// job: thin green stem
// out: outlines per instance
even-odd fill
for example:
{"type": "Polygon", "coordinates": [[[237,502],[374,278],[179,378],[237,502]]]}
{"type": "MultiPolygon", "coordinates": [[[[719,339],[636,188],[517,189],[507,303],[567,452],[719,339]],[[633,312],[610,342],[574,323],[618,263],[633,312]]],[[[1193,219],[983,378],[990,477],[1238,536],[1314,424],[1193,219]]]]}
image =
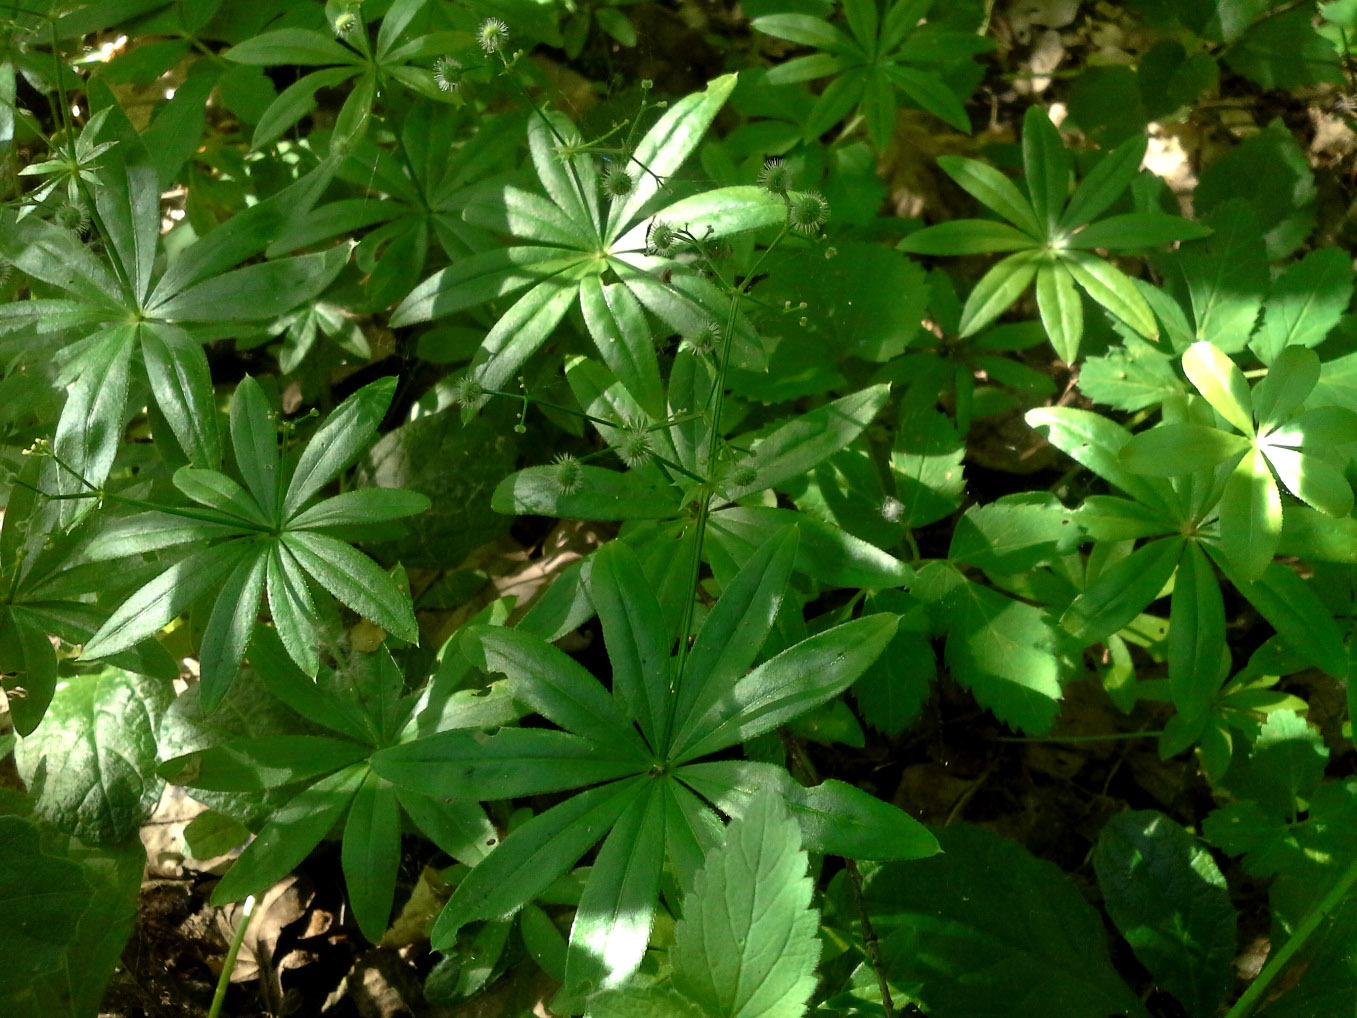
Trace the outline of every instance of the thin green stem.
{"type": "Polygon", "coordinates": [[[232,973],[250,921],[255,904],[255,897],[251,895],[246,898],[240,914],[240,923],[233,937],[218,980],[207,1018],[219,1018],[232,973]]]}
{"type": "Polygon", "coordinates": [[[1340,904],[1357,883],[1357,856],[1355,856],[1327,894],[1319,901],[1282,946],[1270,959],[1263,969],[1227,1013],[1225,1018],[1246,1018],[1270,985],[1310,937],[1340,904]]]}

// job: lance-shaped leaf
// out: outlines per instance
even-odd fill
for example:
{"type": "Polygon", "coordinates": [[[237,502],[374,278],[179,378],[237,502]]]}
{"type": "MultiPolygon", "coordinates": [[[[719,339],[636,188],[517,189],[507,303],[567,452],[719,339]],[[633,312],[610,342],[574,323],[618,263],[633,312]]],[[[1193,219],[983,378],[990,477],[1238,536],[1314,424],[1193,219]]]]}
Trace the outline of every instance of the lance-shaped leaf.
{"type": "Polygon", "coordinates": [[[402,640],[418,642],[419,633],[409,596],[399,588],[389,575],[364,555],[340,540],[318,532],[299,530],[285,533],[282,541],[301,567],[343,604],[402,640]]]}
{"type": "Polygon", "coordinates": [[[1223,676],[1222,666],[1226,652],[1224,605],[1220,587],[1210,563],[1198,542],[1189,541],[1179,561],[1171,603],[1168,642],[1168,672],[1173,702],[1179,713],[1191,719],[1203,714],[1214,700],[1223,676]]]}
{"type": "Polygon", "coordinates": [[[702,713],[746,673],[774,624],[796,558],[798,531],[793,527],[787,527],[772,536],[748,559],[708,614],[688,654],[676,694],[674,713],[676,724],[682,727],[692,715],[702,713]]]}
{"type": "Polygon", "coordinates": [[[561,727],[601,745],[630,745],[644,755],[645,747],[617,703],[588,671],[558,649],[527,633],[498,626],[475,626],[467,629],[460,649],[473,664],[488,672],[503,672],[511,678],[515,697],[529,704],[531,708],[561,727]]]}
{"type": "Polygon", "coordinates": [[[995,321],[1028,287],[1047,256],[1041,250],[1025,250],[1008,256],[990,269],[973,288],[963,308],[959,328],[959,336],[964,338],[975,334],[995,321]]]}
{"type": "Polygon", "coordinates": [[[652,783],[647,777],[629,781],[612,783],[578,794],[517,828],[459,883],[432,930],[431,940],[436,949],[445,950],[455,943],[457,931],[469,921],[506,917],[540,894],[592,847],[631,805],[648,794],[652,783]]]}
{"type": "Polygon", "coordinates": [[[1222,549],[1244,579],[1251,580],[1259,578],[1274,557],[1282,529],[1282,508],[1279,490],[1262,452],[1255,449],[1240,460],[1233,470],[1226,484],[1220,504],[1220,540],[1222,549]]]}
{"type": "Polygon", "coordinates": [[[436,797],[492,801],[553,792],[617,779],[644,769],[651,761],[625,747],[596,742],[565,732],[537,729],[503,728],[491,736],[459,729],[442,732],[378,751],[372,758],[373,769],[397,786],[436,797]]]}
{"type": "Polygon", "coordinates": [[[278,502],[279,452],[276,426],[270,416],[270,410],[262,389],[252,377],[246,376],[238,385],[231,401],[230,431],[237,467],[248,489],[270,520],[276,516],[278,502]]]}
{"type": "Polygon", "coordinates": [[[1293,495],[1314,508],[1335,517],[1347,517],[1352,512],[1354,501],[1352,485],[1339,469],[1320,457],[1281,447],[1264,445],[1262,449],[1263,454],[1282,483],[1293,495]]]}
{"type": "Polygon", "coordinates": [[[501,316],[485,339],[473,362],[472,377],[486,389],[501,389],[555,329],[577,296],[578,286],[572,281],[558,277],[544,280],[525,294],[501,316]]]}
{"type": "Polygon", "coordinates": [[[594,555],[590,579],[590,593],[602,623],[611,666],[613,694],[636,721],[652,747],[661,752],[669,737],[669,680],[670,638],[661,607],[635,553],[622,541],[609,542],[594,555]]]}
{"type": "Polygon", "coordinates": [[[1173,574],[1179,560],[1183,541],[1170,538],[1147,543],[1103,572],[1074,599],[1061,618],[1061,625],[1084,644],[1100,642],[1128,625],[1158,596],[1173,574]]]}
{"type": "Polygon", "coordinates": [[[269,551],[268,546],[256,546],[236,564],[222,586],[208,620],[199,651],[201,682],[200,694],[204,708],[210,710],[219,705],[236,674],[246,651],[256,622],[261,596],[264,590],[269,551]]]}
{"type": "Polygon", "coordinates": [[[571,930],[565,962],[565,987],[567,993],[617,987],[638,968],[648,945],[665,854],[665,836],[669,799],[663,782],[651,782],[645,795],[632,801],[616,822],[600,849],[582,893],[571,930]]]}
{"type": "Polygon", "coordinates": [[[851,442],[868,426],[889,397],[889,386],[882,384],[869,387],[813,410],[779,427],[760,441],[754,451],[742,465],[752,472],[751,478],[732,478],[722,492],[731,500],[778,485],[809,470],[851,442]]]}
{"type": "Polygon", "coordinates": [[[710,81],[703,92],[694,93],[671,105],[660,119],[641,139],[632,155],[632,160],[640,170],[635,176],[636,184],[631,193],[611,207],[605,236],[609,242],[614,241],[648,201],[657,193],[661,183],[676,172],[694,150],[735,87],[737,75],[729,74],[710,81]]]}
{"type": "Polygon", "coordinates": [[[259,791],[314,779],[357,762],[368,755],[370,748],[354,741],[302,734],[254,736],[236,739],[208,748],[168,759],[156,770],[166,780],[183,786],[214,791],[259,791]]]}
{"type": "Polygon", "coordinates": [[[675,516],[679,508],[677,493],[655,471],[631,470],[624,473],[593,466],[577,464],[570,470],[579,472],[569,485],[562,485],[560,468],[552,466],[530,467],[510,475],[497,485],[491,497],[491,506],[496,512],[519,515],[529,514],[588,520],[630,520],[665,519],[675,516]]]}
{"type": "Polygon", "coordinates": [[[941,156],[937,164],[960,186],[979,201],[999,214],[1020,230],[1039,240],[1045,236],[1046,232],[1030,203],[1015,184],[995,168],[979,161],[956,156],[941,156]]]}
{"type": "Polygon", "coordinates": [[[769,788],[756,796],[744,816],[728,825],[723,848],[710,853],[684,903],[684,915],[676,926],[671,951],[675,986],[709,1015],[730,1018],[800,1018],[815,986],[815,969],[820,953],[816,913],[809,907],[813,888],[796,825],[789,819],[776,794],[769,788]]]}
{"type": "Polygon", "coordinates": [[[899,620],[894,615],[878,614],[845,623],[806,639],[763,664],[737,682],[727,694],[700,715],[693,714],[674,736],[671,760],[690,760],[747,740],[796,717],[843,691],[864,672],[890,641],[899,620]]]}
{"type": "Polygon", "coordinates": [[[367,765],[359,763],[341,770],[306,788],[278,810],[232,865],[212,893],[212,903],[218,905],[260,893],[299,865],[346,811],[369,772],[367,765]]]}
{"type": "Polygon", "coordinates": [[[196,553],[176,564],[137,591],[115,611],[83,649],[82,657],[89,659],[104,657],[126,650],[168,625],[196,598],[219,585],[247,551],[236,542],[226,542],[196,553]]]}
{"type": "Polygon", "coordinates": [[[1209,342],[1197,342],[1182,356],[1183,369],[1188,378],[1217,413],[1245,436],[1254,434],[1252,402],[1247,382],[1242,373],[1229,356],[1209,342]]]}
{"type": "Polygon", "coordinates": [[[341,863],[354,916],[364,936],[374,943],[379,942],[386,930],[393,903],[401,852],[400,809],[394,789],[375,773],[369,772],[355,793],[348,812],[341,844],[341,863]]]}
{"type": "Polygon", "coordinates": [[[1048,440],[1056,447],[1106,481],[1121,489],[1146,506],[1168,513],[1176,502],[1174,494],[1167,482],[1140,476],[1127,469],[1119,457],[1121,450],[1131,439],[1131,433],[1115,422],[1097,413],[1068,407],[1040,407],[1026,412],[1025,421],[1034,428],[1045,428],[1048,440]]]}
{"type": "Polygon", "coordinates": [[[589,275],[580,280],[580,302],[588,330],[608,366],[631,395],[649,415],[657,419],[664,417],[663,389],[653,343],[643,307],[633,293],[622,283],[603,285],[597,275],[589,275]]]}
{"type": "Polygon", "coordinates": [[[373,439],[395,392],[396,378],[387,376],[367,385],[340,404],[311,438],[297,463],[283,502],[283,517],[288,520],[318,491],[350,464],[373,439]]]}
{"type": "Polygon", "coordinates": [[[1062,360],[1072,365],[1076,360],[1083,329],[1083,311],[1082,302],[1069,269],[1059,259],[1039,266],[1036,278],[1036,288],[1039,312],[1052,345],[1062,360]]]}
{"type": "Polygon", "coordinates": [[[1168,423],[1136,435],[1120,451],[1119,458],[1127,468],[1139,474],[1154,476],[1177,476],[1211,468],[1224,461],[1250,450],[1251,442],[1242,436],[1204,425],[1189,423],[1168,423]]]}
{"type": "Polygon", "coordinates": [[[1110,263],[1081,251],[1069,251],[1062,260],[1077,283],[1098,303],[1146,338],[1154,339],[1158,338],[1158,326],[1148,304],[1131,279],[1110,263]]]}
{"type": "Polygon", "coordinates": [[[206,358],[199,343],[182,330],[168,324],[151,322],[140,325],[142,355],[157,403],[184,453],[195,467],[215,469],[220,466],[222,453],[210,375],[206,358]]]}

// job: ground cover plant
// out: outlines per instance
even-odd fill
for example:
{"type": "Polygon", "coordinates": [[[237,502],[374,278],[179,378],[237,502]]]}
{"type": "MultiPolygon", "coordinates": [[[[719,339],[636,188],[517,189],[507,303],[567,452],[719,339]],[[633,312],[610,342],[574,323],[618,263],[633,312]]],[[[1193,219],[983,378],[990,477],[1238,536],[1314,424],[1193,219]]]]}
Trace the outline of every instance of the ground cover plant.
{"type": "Polygon", "coordinates": [[[27,0],[0,6],[0,684],[0,1010],[6,1015],[592,1015],[598,1018],[779,1018],[924,1014],[947,1018],[1346,1018],[1357,1014],[1357,460],[1357,317],[1352,314],[1357,158],[1353,3],[830,0],[647,3],[622,0],[27,0]]]}

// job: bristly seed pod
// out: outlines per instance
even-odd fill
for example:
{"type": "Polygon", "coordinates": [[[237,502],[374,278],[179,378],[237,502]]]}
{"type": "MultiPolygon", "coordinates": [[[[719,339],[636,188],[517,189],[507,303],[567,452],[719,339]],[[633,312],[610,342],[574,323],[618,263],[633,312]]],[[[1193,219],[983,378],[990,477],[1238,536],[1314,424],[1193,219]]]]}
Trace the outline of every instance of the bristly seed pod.
{"type": "Polygon", "coordinates": [[[820,194],[813,192],[804,192],[792,198],[788,212],[788,219],[792,227],[801,232],[809,234],[818,233],[829,217],[829,205],[820,194]]]}
{"type": "Polygon", "coordinates": [[[441,56],[435,63],[433,70],[434,79],[440,90],[447,92],[459,91],[462,86],[462,74],[463,66],[461,62],[452,56],[441,56]]]}
{"type": "Polygon", "coordinates": [[[480,46],[484,51],[491,54],[501,52],[507,45],[509,34],[508,26],[500,19],[492,17],[482,22],[477,31],[477,39],[480,46]]]}

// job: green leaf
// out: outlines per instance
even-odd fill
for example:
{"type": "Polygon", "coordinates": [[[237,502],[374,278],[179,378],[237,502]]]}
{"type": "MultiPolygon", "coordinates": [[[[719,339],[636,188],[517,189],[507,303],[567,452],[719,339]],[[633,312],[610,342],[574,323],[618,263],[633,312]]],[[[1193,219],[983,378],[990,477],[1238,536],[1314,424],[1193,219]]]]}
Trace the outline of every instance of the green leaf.
{"type": "Polygon", "coordinates": [[[1230,200],[1205,214],[1204,220],[1213,230],[1212,237],[1182,245],[1171,261],[1186,282],[1196,326],[1196,337],[1226,351],[1242,349],[1254,327],[1268,284],[1267,256],[1256,214],[1246,201],[1230,200]]]}
{"type": "Polygon", "coordinates": [[[241,542],[231,541],[200,551],[177,563],[129,597],[107,620],[85,645],[81,655],[84,660],[107,657],[129,649],[166,626],[197,598],[218,585],[230,572],[246,551],[241,542]]]}
{"type": "Polygon", "coordinates": [[[270,416],[270,409],[262,389],[256,380],[247,375],[238,385],[231,401],[230,431],[237,467],[248,489],[269,520],[276,516],[278,499],[279,452],[276,428],[270,416]]]}
{"type": "Polygon", "coordinates": [[[1022,148],[1026,182],[1037,221],[1046,224],[1042,236],[1050,234],[1056,226],[1060,214],[1064,209],[1069,192],[1070,174],[1070,158],[1057,129],[1043,106],[1034,103],[1025,112],[1022,131],[1022,148]]]}
{"type": "Polygon", "coordinates": [[[1093,864],[1109,915],[1155,980],[1184,1005],[1191,1018],[1211,1018],[1233,983],[1233,962],[1237,946],[1237,917],[1224,879],[1209,851],[1193,836],[1161,812],[1146,810],[1118,813],[1104,825],[1093,853],[1093,864]]]}
{"type": "Polygon", "coordinates": [[[190,499],[230,517],[234,517],[245,522],[245,529],[267,528],[270,522],[253,497],[231,478],[215,470],[185,466],[176,471],[173,477],[174,486],[190,499]]]}
{"type": "Polygon", "coordinates": [[[347,491],[310,506],[289,521],[289,529],[295,530],[382,523],[424,513],[432,507],[429,497],[418,492],[392,488],[364,488],[347,491]]]}
{"type": "Polygon", "coordinates": [[[222,585],[202,637],[199,653],[201,680],[201,697],[205,709],[211,710],[218,706],[235,677],[248,646],[258,613],[264,589],[269,552],[269,546],[257,546],[257,550],[240,560],[222,585]]]}
{"type": "Polygon", "coordinates": [[[1007,224],[990,220],[964,219],[939,224],[915,231],[899,243],[898,249],[910,253],[928,255],[967,255],[1017,251],[1039,247],[1039,242],[1032,237],[1007,224]]]}
{"type": "MultiPolygon", "coordinates": [[[[88,493],[87,484],[97,487],[103,484],[111,469],[122,437],[130,379],[130,359],[135,337],[135,326],[117,326],[101,334],[81,354],[76,364],[68,364],[67,371],[78,376],[68,390],[67,398],[56,427],[52,448],[67,468],[56,473],[58,494],[88,493]]],[[[63,524],[69,524],[83,505],[79,500],[67,503],[62,514],[63,524]]]]}
{"type": "Polygon", "coordinates": [[[674,990],[660,986],[641,986],[631,984],[617,989],[605,991],[590,998],[587,1003],[587,1013],[593,1018],[709,1018],[706,1011],[674,990]]]}
{"type": "Polygon", "coordinates": [[[460,259],[454,265],[438,271],[415,287],[391,314],[390,324],[394,327],[405,326],[445,316],[547,281],[580,265],[586,256],[579,249],[547,247],[535,244],[496,249],[460,259]]]}
{"type": "Polygon", "coordinates": [[[1098,303],[1141,335],[1149,339],[1158,339],[1158,326],[1148,304],[1131,279],[1110,263],[1081,251],[1070,250],[1060,259],[1079,285],[1098,303]]]}
{"type": "Polygon", "coordinates": [[[396,389],[396,377],[385,377],[365,386],[343,401],[329,416],[308,442],[295,468],[284,499],[282,513],[284,519],[290,520],[313,495],[343,471],[376,436],[377,429],[386,413],[396,389]]]}
{"type": "Polygon", "coordinates": [[[608,367],[647,414],[658,420],[663,418],[665,404],[658,363],[644,309],[633,293],[623,283],[602,284],[598,276],[590,275],[580,281],[580,302],[587,327],[608,367]]]}
{"type": "Polygon", "coordinates": [[[694,759],[754,737],[800,715],[843,691],[871,664],[889,642],[898,624],[894,615],[880,614],[841,624],[798,643],[739,679],[724,697],[700,715],[693,714],[674,736],[670,758],[677,761],[694,759]]]}
{"type": "Polygon", "coordinates": [[[1254,432],[1252,400],[1247,382],[1242,373],[1229,356],[1208,342],[1199,342],[1192,345],[1182,358],[1183,369],[1188,378],[1207,401],[1223,418],[1244,435],[1252,436],[1254,432]]]}
{"type": "Polygon", "coordinates": [[[985,163],[957,156],[940,156],[937,164],[960,186],[980,202],[1000,215],[1020,230],[1037,240],[1046,238],[1046,231],[1032,206],[1013,182],[999,171],[985,163]]]}
{"type": "Polygon", "coordinates": [[[1224,54],[1225,63],[1233,70],[1256,82],[1265,89],[1284,89],[1343,81],[1340,57],[1331,40],[1315,31],[1310,10],[1287,9],[1268,12],[1271,16],[1257,20],[1224,54]]]}
{"type": "Polygon", "coordinates": [[[464,924],[479,919],[493,919],[511,914],[545,890],[599,840],[633,804],[649,793],[651,784],[649,778],[637,778],[630,781],[617,782],[583,792],[537,816],[514,830],[458,884],[450,900],[436,921],[430,938],[435,948],[444,951],[455,943],[457,933],[464,924]]]}
{"type": "Polygon", "coordinates": [[[296,868],[325,836],[349,807],[369,772],[366,763],[359,763],[327,776],[299,793],[278,810],[231,866],[212,893],[211,904],[219,905],[259,894],[296,868]]]}
{"type": "Polygon", "coordinates": [[[913,569],[897,558],[831,524],[821,523],[789,510],[755,506],[734,506],[711,513],[709,531],[723,552],[737,563],[744,563],[772,534],[793,523],[801,533],[795,568],[804,575],[834,586],[886,589],[906,585],[913,576],[913,569]]]}
{"type": "Polygon", "coordinates": [[[935,562],[920,570],[913,592],[933,608],[946,634],[945,661],[953,677],[972,690],[978,701],[1005,722],[1030,734],[1044,734],[1052,728],[1061,694],[1061,658],[1066,641],[1047,616],[1038,609],[968,581],[948,565],[935,562]]]}
{"type": "Polygon", "coordinates": [[[660,182],[671,177],[693,152],[735,87],[736,74],[728,74],[710,81],[703,92],[694,93],[672,104],[636,145],[631,159],[645,171],[637,175],[635,187],[625,199],[614,204],[609,213],[605,239],[610,242],[616,239],[641,209],[659,190],[660,182]]]}
{"type": "Polygon", "coordinates": [[[610,542],[594,554],[589,589],[602,625],[612,671],[613,694],[657,751],[668,741],[670,720],[668,675],[670,638],[661,607],[635,553],[624,542],[610,542]]]}
{"type": "Polygon", "coordinates": [[[1146,506],[1167,512],[1174,503],[1174,496],[1166,483],[1138,475],[1126,469],[1118,455],[1132,438],[1128,431],[1110,419],[1089,411],[1063,407],[1034,408],[1026,413],[1025,420],[1032,428],[1046,428],[1047,438],[1052,444],[1106,481],[1121,489],[1146,506]]]}
{"type": "MultiPolygon", "coordinates": [[[[924,72],[898,64],[890,64],[885,68],[890,80],[921,108],[961,131],[970,132],[971,124],[965,108],[949,86],[935,74],[924,72]]],[[[878,141],[878,149],[885,147],[878,141]]]]}
{"type": "Polygon", "coordinates": [[[1266,376],[1258,383],[1252,394],[1253,407],[1261,430],[1266,430],[1294,415],[1314,389],[1320,379],[1321,365],[1318,356],[1306,348],[1293,346],[1281,350],[1272,360],[1266,376]]]}
{"type": "Polygon", "coordinates": [[[834,51],[855,48],[851,39],[840,30],[822,19],[803,14],[789,13],[771,15],[755,18],[750,26],[757,31],[799,44],[834,51]]]}
{"type": "Polygon", "coordinates": [[[1241,771],[1232,772],[1226,779],[1232,793],[1257,802],[1278,818],[1293,821],[1299,812],[1305,810],[1322,781],[1329,753],[1319,732],[1312,728],[1303,717],[1288,708],[1269,712],[1249,752],[1248,766],[1241,771]]]}
{"type": "Polygon", "coordinates": [[[937,842],[926,828],[903,811],[854,786],[833,779],[808,788],[799,784],[779,765],[743,760],[729,760],[687,765],[676,770],[674,774],[724,813],[736,817],[743,816],[762,788],[777,788],[792,818],[798,823],[807,850],[859,859],[923,858],[938,852],[937,842]]]}
{"type": "MultiPolygon", "coordinates": [[[[160,226],[159,215],[160,190],[154,165],[120,109],[115,107],[115,114],[128,135],[118,139],[117,147],[105,157],[107,161],[99,172],[99,186],[94,189],[94,200],[104,235],[116,264],[120,266],[131,288],[130,299],[134,306],[142,306],[150,287],[160,226]]],[[[114,127],[114,121],[110,118],[107,126],[114,127]]]]}
{"type": "Polygon", "coordinates": [[[1289,265],[1273,282],[1265,304],[1262,324],[1249,342],[1250,347],[1264,363],[1271,363],[1288,348],[1313,347],[1322,342],[1347,309],[1353,294],[1353,267],[1347,253],[1337,247],[1326,247],[1309,252],[1300,260],[1289,265]]]}
{"type": "Polygon", "coordinates": [[[492,801],[548,793],[613,780],[645,769],[653,758],[625,743],[593,741],[562,731],[505,727],[490,735],[458,729],[438,733],[378,751],[371,760],[375,770],[394,784],[433,797],[492,801]]]}
{"type": "Polygon", "coordinates": [[[329,737],[290,733],[241,737],[204,749],[169,758],[157,769],[160,775],[174,784],[212,791],[260,791],[311,780],[355,763],[367,756],[371,749],[357,742],[329,737]]]}
{"type": "Polygon", "coordinates": [[[319,660],[313,621],[316,613],[305,574],[291,550],[276,542],[270,551],[266,574],[266,592],[275,632],[291,659],[307,676],[316,676],[319,660]]]}
{"type": "Polygon", "coordinates": [[[190,463],[197,467],[215,469],[220,466],[222,453],[217,421],[217,414],[207,360],[200,345],[182,330],[164,323],[145,323],[140,330],[142,356],[157,404],[190,463]]]}
{"type": "Polygon", "coordinates": [[[358,63],[358,54],[323,33],[307,29],[285,28],[254,35],[223,53],[226,59],[239,63],[263,66],[281,64],[308,66],[341,63],[358,63]]]}
{"type": "Polygon", "coordinates": [[[341,861],[354,917],[365,937],[374,944],[379,942],[387,928],[394,897],[401,852],[399,805],[393,788],[375,773],[369,772],[352,799],[342,838],[341,861]]]}
{"type": "Polygon", "coordinates": [[[1180,714],[1188,718],[1200,718],[1213,702],[1222,678],[1222,665],[1226,652],[1224,604],[1220,587],[1210,563],[1196,541],[1189,541],[1179,562],[1172,596],[1168,640],[1168,673],[1173,702],[1180,714]]]}
{"type": "Polygon", "coordinates": [[[531,289],[502,314],[483,342],[474,359],[471,376],[485,389],[500,390],[510,381],[528,359],[557,327],[579,291],[577,286],[559,278],[548,278],[531,289]]]}
{"type": "Polygon", "coordinates": [[[1040,264],[1036,277],[1036,289],[1039,312],[1051,343],[1061,360],[1068,364],[1075,364],[1083,331],[1083,313],[1082,302],[1076,289],[1073,276],[1061,260],[1040,264]]]}
{"type": "Polygon", "coordinates": [[[656,222],[662,222],[685,229],[697,237],[708,239],[727,238],[751,231],[781,226],[787,221],[787,206],[783,198],[755,185],[734,185],[700,192],[670,204],[650,218],[638,224],[613,243],[614,251],[645,250],[647,234],[656,222]]]}
{"type": "Polygon", "coordinates": [[[973,288],[964,305],[959,326],[959,337],[964,338],[975,334],[995,321],[1027,288],[1046,258],[1045,251],[1035,249],[1010,255],[993,266],[973,288]]]}
{"type": "Polygon", "coordinates": [[[1131,623],[1159,595],[1173,574],[1183,549],[1182,540],[1168,538],[1147,543],[1099,574],[1097,578],[1077,596],[1060,618],[1061,625],[1085,645],[1102,641],[1131,623]]]}
{"type": "Polygon", "coordinates": [[[444,796],[432,797],[398,787],[396,791],[400,804],[418,829],[445,853],[468,866],[474,865],[484,858],[497,838],[496,829],[478,803],[448,802],[444,796]]]}
{"type": "Polygon", "coordinates": [[[1273,563],[1252,580],[1229,568],[1222,569],[1232,583],[1273,627],[1292,651],[1336,679],[1344,680],[1348,663],[1341,630],[1329,611],[1311,586],[1291,569],[1279,563],[1273,563]]]}
{"type": "Polygon", "coordinates": [[[460,649],[472,664],[490,673],[502,672],[510,677],[514,696],[557,725],[600,745],[630,746],[643,755],[647,752],[629,720],[616,702],[586,669],[557,648],[528,633],[497,626],[475,626],[467,629],[460,649]]]}
{"type": "Polygon", "coordinates": [[[885,865],[868,877],[865,894],[874,926],[881,937],[886,974],[894,985],[920,987],[919,998],[930,1014],[1026,1018],[1050,1018],[1052,1014],[1090,1016],[1125,1015],[1144,1018],[1149,1014],[1110,964],[1101,920],[1070,881],[1051,863],[1035,858],[1021,846],[980,828],[960,823],[937,831],[943,853],[928,859],[885,865]]]}
{"type": "Polygon", "coordinates": [[[58,681],[58,660],[45,626],[19,606],[12,606],[0,614],[0,660],[4,661],[5,674],[3,683],[15,729],[20,736],[28,737],[41,721],[53,697],[58,681]],[[18,694],[17,689],[23,689],[23,695],[18,694]]]}
{"type": "Polygon", "coordinates": [[[850,443],[871,423],[889,396],[889,386],[879,383],[805,413],[782,425],[757,442],[753,452],[741,465],[752,470],[752,478],[743,483],[731,479],[724,489],[724,496],[732,501],[748,494],[777,486],[809,470],[850,443]]]}
{"type": "Polygon", "coordinates": [[[568,994],[620,986],[639,966],[648,946],[665,855],[667,796],[663,782],[652,782],[643,797],[631,801],[601,846],[583,890],[571,930],[565,962],[565,989],[568,994]]]}
{"type": "Polygon", "coordinates": [[[815,987],[815,968],[820,954],[816,913],[809,907],[813,886],[807,872],[808,861],[796,829],[772,789],[757,794],[743,817],[729,823],[722,849],[711,852],[684,902],[683,916],[676,926],[671,951],[675,987],[715,1018],[800,1018],[815,987]]]}
{"type": "Polygon", "coordinates": [[[748,671],[774,624],[795,562],[799,535],[795,527],[786,527],[770,536],[744,564],[708,614],[691,647],[680,680],[673,710],[675,723],[682,727],[691,715],[702,713],[748,671]]]}
{"type": "Polygon", "coordinates": [[[1078,388],[1094,402],[1125,411],[1136,411],[1156,406],[1170,397],[1182,394],[1184,387],[1169,357],[1154,346],[1128,333],[1120,346],[1112,347],[1106,354],[1085,359],[1079,369],[1078,388]]]}
{"type": "Polygon", "coordinates": [[[1210,235],[1210,228],[1166,213],[1148,212],[1113,216],[1091,224],[1068,239],[1069,247],[1080,249],[1131,250],[1161,246],[1179,241],[1198,239],[1210,235]]]}
{"type": "Polygon", "coordinates": [[[409,595],[398,587],[393,579],[370,559],[342,541],[316,531],[292,531],[284,534],[282,541],[301,567],[343,604],[400,639],[409,642],[418,642],[419,632],[409,595]]]}
{"type": "Polygon", "coordinates": [[[1315,508],[1332,516],[1342,518],[1350,515],[1355,504],[1352,485],[1338,468],[1316,455],[1308,455],[1289,449],[1272,446],[1263,446],[1263,454],[1286,489],[1302,501],[1315,508]]]}
{"type": "Polygon", "coordinates": [[[276,317],[313,299],[326,289],[348,262],[348,245],[339,245],[322,252],[272,260],[229,271],[191,286],[147,308],[146,314],[172,321],[223,322],[251,321],[276,317]]]}
{"type": "Polygon", "coordinates": [[[110,668],[72,676],[60,683],[44,718],[31,735],[21,740],[15,749],[15,762],[20,774],[36,798],[35,812],[60,830],[94,846],[114,844],[133,836],[158,802],[164,784],[156,774],[156,735],[161,719],[174,697],[170,686],[160,681],[110,668]]]}
{"type": "Polygon", "coordinates": [[[1120,451],[1118,461],[1128,469],[1145,476],[1177,476],[1211,468],[1251,449],[1251,442],[1245,437],[1204,425],[1191,423],[1167,423],[1137,434],[1120,451]]]}
{"type": "Polygon", "coordinates": [[[933,522],[951,514],[960,507],[965,486],[963,463],[965,456],[964,442],[950,418],[935,409],[931,398],[925,407],[907,400],[901,410],[900,421],[890,459],[891,471],[896,484],[897,499],[903,507],[899,522],[907,526],[914,527],[933,522]]]}
{"type": "Polygon", "coordinates": [[[1220,504],[1220,543],[1223,551],[1245,581],[1259,579],[1274,557],[1282,529],[1282,508],[1279,492],[1262,451],[1254,450],[1236,465],[1226,484],[1220,504]]]}
{"type": "Polygon", "coordinates": [[[63,857],[42,852],[39,828],[20,816],[0,816],[0,908],[7,919],[0,927],[0,949],[5,950],[8,961],[0,972],[0,991],[17,996],[34,979],[59,967],[89,900],[90,890],[79,865],[63,857]]]}

